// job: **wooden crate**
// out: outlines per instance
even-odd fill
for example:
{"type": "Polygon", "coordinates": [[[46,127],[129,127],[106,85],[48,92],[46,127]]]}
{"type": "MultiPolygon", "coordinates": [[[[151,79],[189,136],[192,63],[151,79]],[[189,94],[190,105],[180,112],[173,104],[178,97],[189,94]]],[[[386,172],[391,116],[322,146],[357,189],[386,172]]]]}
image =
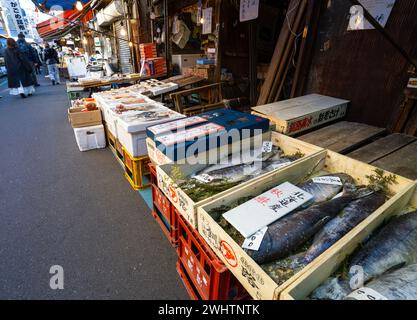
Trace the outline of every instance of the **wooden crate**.
{"type": "Polygon", "coordinates": [[[392,216],[397,214],[408,207],[417,208],[417,196],[416,185],[412,184],[395,201],[386,206],[382,207],[361,223],[345,237],[312,263],[304,273],[281,293],[280,299],[287,300],[297,300],[306,299],[311,293],[315,289],[334,273],[345,259],[375,230],[385,221],[392,216]]]}
{"type": "Polygon", "coordinates": [[[127,150],[123,147],[122,152],[123,150],[123,155],[125,172],[125,176],[129,182],[135,190],[140,190],[146,188],[150,186],[150,173],[148,164],[150,160],[148,156],[139,157],[135,157],[131,156],[127,150]],[[146,181],[146,176],[149,176],[149,181],[146,181]]]}
{"type": "MultiPolygon", "coordinates": [[[[183,174],[188,175],[192,174],[206,167],[206,164],[197,164],[193,165],[185,164],[172,164],[168,164],[157,167],[157,176],[158,186],[178,210],[193,227],[197,229],[197,215],[196,208],[206,203],[235,191],[239,190],[244,186],[248,184],[253,180],[246,182],[201,201],[195,202],[184,192],[178,187],[170,176],[173,168],[179,168],[183,174]]],[[[319,153],[325,152],[323,149],[278,133],[272,132],[271,139],[274,145],[280,147],[285,154],[293,154],[300,152],[304,154],[304,157],[294,162],[295,163],[301,162],[319,153]]],[[[279,168],[272,171],[273,173],[280,172],[283,168],[279,168]]],[[[264,175],[265,176],[271,174],[271,172],[264,175]]]]}
{"type": "MultiPolygon", "coordinates": [[[[228,235],[208,213],[212,209],[223,205],[227,205],[242,197],[251,196],[257,196],[265,191],[287,181],[296,184],[304,180],[308,173],[326,171],[332,173],[344,172],[352,176],[358,185],[368,183],[366,176],[374,173],[375,167],[349,158],[331,151],[326,151],[314,155],[305,160],[291,165],[277,172],[271,173],[235,190],[204,204],[197,209],[198,231],[215,252],[225,263],[239,280],[254,299],[278,299],[282,291],[298,278],[305,273],[309,266],[300,271],[279,287],[272,278],[228,235]]],[[[389,187],[394,194],[379,210],[384,210],[395,203],[405,195],[413,181],[397,176],[398,183],[389,187]]],[[[357,229],[355,228],[338,242],[346,240],[357,229]]],[[[316,259],[321,259],[322,255],[326,254],[326,252],[316,259]]],[[[377,211],[372,217],[380,211],[377,211]]]]}

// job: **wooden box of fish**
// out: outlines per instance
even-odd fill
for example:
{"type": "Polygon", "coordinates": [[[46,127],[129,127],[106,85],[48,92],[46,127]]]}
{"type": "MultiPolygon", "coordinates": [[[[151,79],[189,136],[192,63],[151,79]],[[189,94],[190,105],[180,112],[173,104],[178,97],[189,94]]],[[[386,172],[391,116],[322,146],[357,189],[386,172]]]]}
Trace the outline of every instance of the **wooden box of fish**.
{"type": "Polygon", "coordinates": [[[318,259],[312,263],[306,272],[281,293],[281,299],[292,300],[312,299],[331,300],[347,299],[352,300],[417,300],[417,192],[413,184],[398,196],[396,201],[387,206],[382,207],[362,222],[346,237],[340,241],[318,259]]]}
{"type": "Polygon", "coordinates": [[[252,108],[252,114],[270,119],[272,123],[276,125],[276,131],[286,134],[292,135],[334,120],[344,117],[346,114],[349,101],[317,94],[310,94],[308,95],[264,105],[258,106],[252,108]]]}
{"type": "MultiPolygon", "coordinates": [[[[287,165],[305,160],[319,153],[326,152],[321,148],[284,135],[272,131],[271,141],[264,141],[259,148],[242,147],[243,152],[236,152],[224,158],[220,155],[221,151],[228,152],[228,149],[222,150],[217,149],[219,158],[215,159],[217,164],[210,165],[197,163],[192,165],[174,163],[157,166],[157,176],[158,186],[190,224],[197,229],[196,208],[208,202],[233,192],[237,192],[252,180],[273,172],[278,172],[287,165]],[[264,149],[265,145],[272,144],[269,149],[264,149]]],[[[260,145],[256,142],[255,146],[260,145]]]]}
{"type": "Polygon", "coordinates": [[[303,161],[291,164],[280,171],[270,173],[200,206],[197,210],[198,231],[234,274],[254,299],[279,299],[281,292],[307,271],[312,263],[319,259],[341,241],[345,241],[359,227],[364,226],[359,222],[397,203],[412,184],[410,180],[385,172],[374,167],[330,151],[326,151],[312,156],[303,161]],[[249,218],[251,223],[257,226],[258,232],[245,238],[242,234],[253,232],[242,228],[242,223],[248,224],[249,218]],[[275,216],[276,220],[272,222],[264,220],[266,211],[275,216]],[[241,220],[233,219],[238,211],[242,211],[241,220]],[[308,201],[312,197],[309,202],[294,200],[294,195],[308,201]],[[288,190],[295,187],[299,188],[288,196],[288,190]],[[289,181],[291,188],[284,192],[284,188],[289,181]],[[293,211],[284,211],[292,206],[293,211]],[[306,197],[304,193],[311,195],[306,197]]]}

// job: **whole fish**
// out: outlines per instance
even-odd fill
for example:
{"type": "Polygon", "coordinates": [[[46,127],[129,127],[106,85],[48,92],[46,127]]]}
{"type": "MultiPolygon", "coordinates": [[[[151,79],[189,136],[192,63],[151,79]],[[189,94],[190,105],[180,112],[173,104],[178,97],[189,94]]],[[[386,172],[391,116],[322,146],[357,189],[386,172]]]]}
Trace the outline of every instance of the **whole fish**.
{"type": "MultiPolygon", "coordinates": [[[[356,270],[360,269],[363,276],[361,283],[367,283],[368,281],[381,275],[388,271],[413,263],[417,263],[417,210],[394,218],[366,243],[362,249],[354,256],[348,266],[349,270],[356,270]]],[[[342,299],[353,289],[357,289],[357,285],[352,281],[357,274],[352,272],[346,280],[341,280],[337,277],[333,277],[329,279],[312,293],[312,298],[337,300],[342,299]]]]}
{"type": "Polygon", "coordinates": [[[201,171],[197,174],[191,177],[194,178],[204,173],[210,176],[212,181],[219,181],[224,180],[228,182],[238,182],[248,180],[255,176],[263,174],[271,171],[283,165],[289,164],[297,159],[293,157],[282,157],[277,160],[271,161],[260,161],[249,163],[240,164],[229,166],[223,167],[215,170],[209,171],[201,171]]]}
{"type": "Polygon", "coordinates": [[[310,239],[332,218],[338,214],[341,210],[358,196],[353,185],[349,184],[345,184],[344,193],[339,197],[322,203],[316,204],[304,210],[298,211],[284,217],[269,225],[260,246],[258,250],[247,250],[247,252],[257,263],[262,264],[286,257],[310,239]]]}
{"type": "MultiPolygon", "coordinates": [[[[365,287],[371,289],[378,294],[380,300],[417,300],[417,264],[413,264],[383,275],[371,281],[363,288],[358,289],[356,292],[360,290],[364,293],[365,287]]],[[[353,299],[356,300],[363,300],[360,294],[354,298],[351,294],[346,298],[349,300],[353,299]]]]}
{"type": "Polygon", "coordinates": [[[381,192],[375,192],[371,194],[353,201],[347,205],[339,215],[327,223],[319,233],[314,238],[313,243],[307,251],[296,262],[297,265],[305,266],[311,262],[335,243],[362,221],[378,208],[385,202],[385,195],[381,192]]]}
{"type": "Polygon", "coordinates": [[[313,195],[314,203],[317,203],[329,200],[335,196],[342,191],[344,183],[354,184],[354,179],[350,176],[344,173],[338,173],[334,174],[326,174],[317,177],[329,176],[330,177],[337,177],[341,179],[342,185],[331,184],[317,183],[312,180],[314,179],[309,179],[305,182],[299,184],[298,187],[309,193],[313,195]]]}

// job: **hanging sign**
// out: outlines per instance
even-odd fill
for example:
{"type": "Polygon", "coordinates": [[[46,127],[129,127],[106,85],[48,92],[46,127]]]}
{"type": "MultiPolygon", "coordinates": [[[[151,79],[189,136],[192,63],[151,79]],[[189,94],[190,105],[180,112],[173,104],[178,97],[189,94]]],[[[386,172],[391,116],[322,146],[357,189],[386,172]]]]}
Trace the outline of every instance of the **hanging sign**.
{"type": "Polygon", "coordinates": [[[252,20],[258,18],[259,10],[259,0],[241,0],[240,3],[240,22],[242,22],[252,20]]]}
{"type": "Polygon", "coordinates": [[[21,32],[26,36],[30,35],[29,34],[29,30],[28,32],[27,28],[24,17],[23,18],[23,13],[18,0],[10,0],[6,2],[6,4],[10,13],[10,15],[15,26],[17,31],[20,33],[21,32]]]}
{"type": "Polygon", "coordinates": [[[203,17],[203,23],[202,30],[202,34],[211,34],[212,32],[212,7],[208,7],[210,8],[203,9],[202,13],[203,17]]]}
{"type": "Polygon", "coordinates": [[[367,20],[364,15],[362,6],[371,14],[382,27],[385,27],[396,1],[397,0],[360,0],[361,6],[352,6],[350,9],[350,18],[348,26],[348,30],[364,30],[375,29],[367,20]]]}

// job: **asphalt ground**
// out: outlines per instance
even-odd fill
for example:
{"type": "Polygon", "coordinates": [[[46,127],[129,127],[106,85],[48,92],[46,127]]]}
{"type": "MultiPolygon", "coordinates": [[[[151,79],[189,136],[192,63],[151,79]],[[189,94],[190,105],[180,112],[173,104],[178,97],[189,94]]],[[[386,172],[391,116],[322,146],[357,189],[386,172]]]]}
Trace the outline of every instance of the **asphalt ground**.
{"type": "Polygon", "coordinates": [[[25,99],[9,95],[5,77],[1,79],[0,94],[4,97],[0,99],[0,299],[189,299],[175,268],[177,255],[153,218],[144,200],[130,186],[109,149],[80,152],[77,147],[73,131],[68,122],[66,112],[68,101],[64,85],[53,86],[40,75],[40,85],[33,97],[25,99]],[[50,289],[50,268],[55,265],[62,266],[64,273],[64,289],[50,289]]]}

